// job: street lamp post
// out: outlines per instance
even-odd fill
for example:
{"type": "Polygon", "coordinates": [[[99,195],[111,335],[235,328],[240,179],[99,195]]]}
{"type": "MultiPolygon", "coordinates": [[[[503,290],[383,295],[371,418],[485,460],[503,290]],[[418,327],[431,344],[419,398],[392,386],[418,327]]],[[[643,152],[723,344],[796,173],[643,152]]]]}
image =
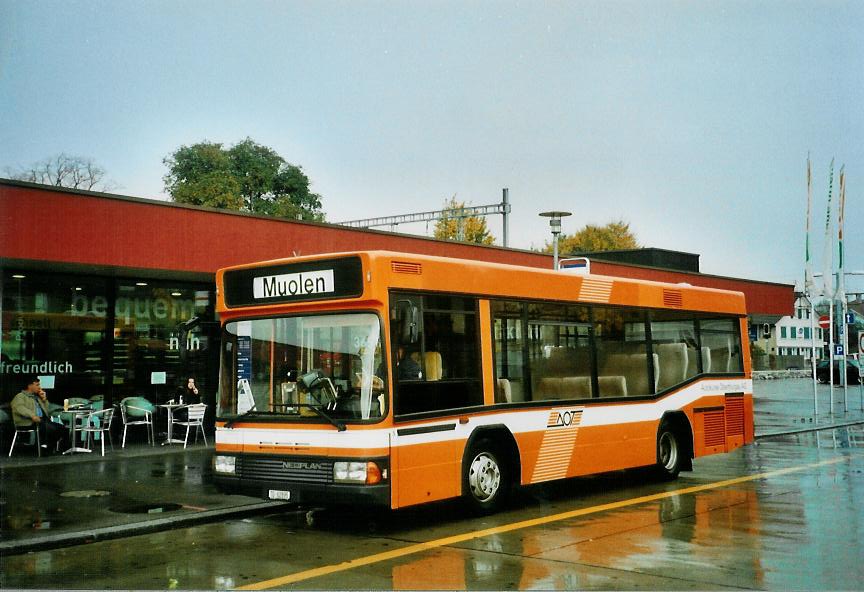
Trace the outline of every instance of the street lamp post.
{"type": "Polygon", "coordinates": [[[539,215],[543,217],[548,217],[551,231],[553,235],[553,268],[557,271],[559,262],[558,249],[558,236],[561,232],[561,218],[569,216],[573,213],[566,211],[548,211],[546,212],[541,212],[539,215]]]}

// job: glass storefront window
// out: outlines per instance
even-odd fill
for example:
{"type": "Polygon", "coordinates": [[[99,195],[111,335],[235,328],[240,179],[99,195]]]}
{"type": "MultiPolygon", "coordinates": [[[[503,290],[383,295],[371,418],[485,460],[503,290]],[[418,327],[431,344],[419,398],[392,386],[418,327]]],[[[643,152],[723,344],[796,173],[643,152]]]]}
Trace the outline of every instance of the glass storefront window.
{"type": "Polygon", "coordinates": [[[104,366],[102,362],[106,348],[105,316],[107,311],[106,282],[102,279],[46,273],[5,271],[3,275],[2,310],[2,344],[0,348],[0,372],[2,376],[2,402],[7,402],[24,387],[23,383],[28,375],[54,376],[54,388],[46,389],[50,402],[62,404],[62,399],[76,397],[89,398],[104,393],[104,366]]]}
{"type": "Polygon", "coordinates": [[[112,345],[113,349],[112,380],[115,401],[130,396],[143,396],[156,403],[174,396],[176,388],[190,375],[195,378],[199,388],[215,387],[207,384],[206,359],[210,346],[208,333],[193,320],[212,321],[213,314],[208,291],[197,289],[193,286],[162,282],[125,280],[118,283],[117,290],[112,345]]]}
{"type": "Polygon", "coordinates": [[[143,396],[154,402],[174,396],[175,390],[185,378],[194,377],[199,388],[212,401],[215,396],[218,361],[218,330],[214,312],[214,289],[210,282],[195,283],[170,281],[116,279],[29,270],[6,270],[2,277],[2,340],[0,346],[1,404],[7,403],[21,390],[27,375],[54,376],[54,387],[45,389],[52,403],[62,404],[63,399],[103,397],[115,403],[128,396],[143,396]]]}

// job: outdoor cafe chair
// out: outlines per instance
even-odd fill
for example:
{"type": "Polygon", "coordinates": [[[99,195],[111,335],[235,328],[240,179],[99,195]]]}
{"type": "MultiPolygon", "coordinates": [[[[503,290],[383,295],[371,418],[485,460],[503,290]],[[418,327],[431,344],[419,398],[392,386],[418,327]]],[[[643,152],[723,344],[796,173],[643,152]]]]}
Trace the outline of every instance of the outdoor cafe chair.
{"type": "Polygon", "coordinates": [[[186,448],[190,431],[194,426],[196,428],[195,435],[195,441],[197,444],[198,431],[200,431],[204,439],[205,444],[207,444],[206,435],[203,426],[203,420],[207,405],[202,403],[197,404],[191,404],[185,407],[187,410],[187,418],[184,420],[174,420],[173,425],[186,426],[186,433],[184,439],[184,448],[186,448]]]}
{"type": "Polygon", "coordinates": [[[101,455],[104,456],[105,452],[104,442],[107,434],[112,451],[113,449],[113,440],[111,436],[111,425],[115,408],[111,407],[107,409],[92,412],[86,416],[82,426],[78,431],[86,434],[86,447],[90,448],[94,434],[100,434],[101,450],[101,455]]]}
{"type": "MultiPolygon", "coordinates": [[[[153,416],[151,411],[131,404],[128,398],[122,400],[120,404],[121,414],[124,427],[121,447],[125,448],[126,435],[129,426],[135,426],[142,425],[146,427],[149,442],[151,446],[155,446],[155,440],[153,420],[153,416]]],[[[131,398],[133,401],[137,398],[131,398]]]]}
{"type": "Polygon", "coordinates": [[[37,424],[30,426],[16,426],[9,452],[9,457],[11,457],[19,434],[35,434],[35,439],[37,452],[37,456],[41,457],[41,443],[37,424]]]}

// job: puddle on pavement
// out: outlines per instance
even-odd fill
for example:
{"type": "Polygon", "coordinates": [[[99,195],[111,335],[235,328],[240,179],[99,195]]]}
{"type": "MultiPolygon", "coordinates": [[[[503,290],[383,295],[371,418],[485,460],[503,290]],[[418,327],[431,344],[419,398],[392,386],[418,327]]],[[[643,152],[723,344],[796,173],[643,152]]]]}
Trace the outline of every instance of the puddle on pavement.
{"type": "Polygon", "coordinates": [[[139,504],[133,504],[122,506],[117,506],[109,508],[110,512],[130,514],[156,514],[176,511],[182,508],[182,504],[166,502],[155,502],[157,503],[139,504]]]}
{"type": "Polygon", "coordinates": [[[99,497],[110,496],[112,492],[105,490],[79,490],[75,491],[68,491],[60,493],[60,497],[79,498],[84,498],[99,497]]]}

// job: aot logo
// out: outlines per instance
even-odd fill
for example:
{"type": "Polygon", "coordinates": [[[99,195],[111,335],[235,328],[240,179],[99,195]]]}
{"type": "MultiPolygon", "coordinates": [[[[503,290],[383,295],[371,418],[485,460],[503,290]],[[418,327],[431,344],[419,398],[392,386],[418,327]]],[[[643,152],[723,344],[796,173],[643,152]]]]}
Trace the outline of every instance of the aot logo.
{"type": "Polygon", "coordinates": [[[574,426],[578,426],[581,421],[582,409],[578,410],[553,410],[550,414],[547,424],[547,428],[564,428],[574,426]]]}

